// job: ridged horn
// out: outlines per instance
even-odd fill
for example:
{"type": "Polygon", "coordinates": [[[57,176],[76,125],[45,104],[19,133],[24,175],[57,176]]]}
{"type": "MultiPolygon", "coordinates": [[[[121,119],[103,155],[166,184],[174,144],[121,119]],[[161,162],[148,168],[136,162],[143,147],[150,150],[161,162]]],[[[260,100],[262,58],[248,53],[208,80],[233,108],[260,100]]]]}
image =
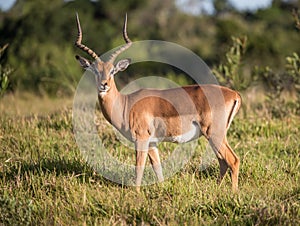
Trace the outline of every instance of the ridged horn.
{"type": "Polygon", "coordinates": [[[85,52],[89,54],[92,57],[97,60],[100,60],[99,56],[92,50],[88,47],[85,45],[81,43],[82,39],[82,32],[79,19],[78,13],[76,13],[76,21],[78,30],[78,34],[77,39],[75,43],[76,46],[81,49],[85,52]]]}
{"type": "Polygon", "coordinates": [[[115,62],[114,61],[118,55],[127,49],[131,46],[132,42],[129,38],[127,34],[127,14],[126,12],[123,28],[123,37],[126,43],[126,44],[121,47],[115,51],[115,52],[111,54],[109,61],[111,62],[115,62]]]}

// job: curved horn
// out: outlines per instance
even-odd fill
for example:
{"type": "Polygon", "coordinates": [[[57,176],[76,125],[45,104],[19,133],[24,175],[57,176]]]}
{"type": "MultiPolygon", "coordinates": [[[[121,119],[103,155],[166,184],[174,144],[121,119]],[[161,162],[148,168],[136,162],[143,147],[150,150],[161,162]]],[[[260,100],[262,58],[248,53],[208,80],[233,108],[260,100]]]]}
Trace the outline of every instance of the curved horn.
{"type": "Polygon", "coordinates": [[[123,37],[126,43],[126,44],[121,47],[115,51],[115,52],[111,54],[109,61],[112,62],[115,60],[118,55],[127,49],[131,46],[132,42],[129,38],[127,34],[127,14],[126,12],[123,28],[123,37]]]}
{"type": "Polygon", "coordinates": [[[82,32],[79,19],[78,14],[77,12],[76,14],[76,19],[78,31],[78,34],[77,39],[75,43],[76,46],[81,49],[87,53],[92,57],[97,60],[99,60],[100,59],[98,55],[95,52],[85,45],[81,43],[82,39],[82,32]]]}

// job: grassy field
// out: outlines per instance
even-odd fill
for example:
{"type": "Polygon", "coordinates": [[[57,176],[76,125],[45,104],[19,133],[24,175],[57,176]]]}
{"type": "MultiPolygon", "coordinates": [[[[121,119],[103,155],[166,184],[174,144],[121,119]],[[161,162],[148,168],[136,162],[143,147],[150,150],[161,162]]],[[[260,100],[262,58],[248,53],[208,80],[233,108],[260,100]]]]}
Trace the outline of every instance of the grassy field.
{"type": "MultiPolygon", "coordinates": [[[[216,162],[204,171],[200,171],[201,156],[204,152],[203,148],[206,144],[204,139],[200,139],[194,158],[176,175],[160,184],[142,187],[142,193],[136,193],[134,188],[122,186],[108,181],[98,174],[84,161],[76,144],[72,131],[72,111],[70,107],[63,109],[55,109],[55,105],[71,104],[71,100],[55,102],[50,100],[35,100],[35,104],[40,107],[39,112],[47,106],[43,114],[29,114],[29,105],[26,99],[20,104],[8,99],[4,99],[0,104],[1,113],[0,126],[0,225],[139,225],[143,224],[150,225],[207,225],[211,224],[258,225],[300,225],[300,120],[299,116],[287,116],[281,120],[256,117],[243,118],[240,113],[230,128],[228,139],[241,160],[240,179],[240,189],[237,194],[231,193],[231,182],[228,174],[220,187],[216,183],[219,168],[216,162]]],[[[120,144],[105,122],[100,119],[103,124],[100,135],[110,139],[112,147],[119,149],[120,144]]],[[[134,159],[134,151],[120,154],[132,160],[134,159]]],[[[163,149],[167,149],[168,145],[164,145],[163,149]]]]}

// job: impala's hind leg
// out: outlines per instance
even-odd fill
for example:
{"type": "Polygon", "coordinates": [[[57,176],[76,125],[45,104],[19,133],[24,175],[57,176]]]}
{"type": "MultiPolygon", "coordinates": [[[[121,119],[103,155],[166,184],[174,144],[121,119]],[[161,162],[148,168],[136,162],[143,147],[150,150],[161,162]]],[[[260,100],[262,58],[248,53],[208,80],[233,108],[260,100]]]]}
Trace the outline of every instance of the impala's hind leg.
{"type": "Polygon", "coordinates": [[[223,144],[223,148],[225,155],[225,160],[227,163],[231,171],[232,187],[233,190],[236,191],[238,190],[238,183],[239,169],[240,161],[238,157],[234,152],[230,146],[225,137],[225,141],[223,144]]]}
{"type": "Polygon", "coordinates": [[[239,167],[240,161],[236,154],[234,152],[229,145],[226,138],[224,138],[222,143],[218,145],[219,144],[212,139],[210,139],[210,143],[219,161],[220,167],[220,175],[218,180],[221,184],[221,182],[226,172],[228,167],[229,167],[231,171],[232,187],[232,188],[235,192],[238,188],[238,181],[239,167]]]}
{"type": "Polygon", "coordinates": [[[223,158],[217,157],[218,159],[219,164],[220,168],[220,174],[218,180],[218,184],[220,184],[220,186],[226,173],[228,168],[228,164],[227,163],[223,158]]]}
{"type": "Polygon", "coordinates": [[[156,175],[159,182],[162,182],[164,179],[162,171],[161,161],[160,160],[158,148],[153,144],[151,144],[149,148],[148,154],[150,158],[150,161],[152,165],[152,167],[156,175]]]}

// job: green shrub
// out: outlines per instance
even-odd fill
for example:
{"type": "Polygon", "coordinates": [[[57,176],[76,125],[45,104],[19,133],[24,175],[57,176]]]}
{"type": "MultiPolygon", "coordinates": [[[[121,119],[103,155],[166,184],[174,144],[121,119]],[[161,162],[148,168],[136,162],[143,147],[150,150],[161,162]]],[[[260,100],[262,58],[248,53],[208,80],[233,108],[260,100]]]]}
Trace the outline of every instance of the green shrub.
{"type": "Polygon", "coordinates": [[[267,66],[262,68],[256,67],[253,71],[254,76],[264,84],[266,91],[267,100],[266,102],[266,106],[272,116],[278,118],[282,118],[289,114],[300,114],[300,100],[299,102],[300,94],[300,58],[297,53],[293,53],[292,56],[286,57],[286,64],[283,72],[276,72],[267,66]]]}
{"type": "Polygon", "coordinates": [[[232,41],[233,41],[232,45],[226,55],[225,63],[221,63],[220,65],[216,66],[213,68],[213,72],[217,78],[220,84],[235,89],[239,91],[245,90],[249,86],[251,82],[250,78],[247,77],[243,75],[243,71],[242,70],[243,68],[242,57],[245,53],[247,44],[247,36],[241,37],[243,38],[232,37],[232,41]]]}
{"type": "Polygon", "coordinates": [[[4,67],[2,61],[2,57],[5,50],[8,46],[8,44],[7,44],[2,47],[0,47],[0,97],[2,97],[7,89],[9,84],[9,80],[8,77],[12,72],[13,70],[9,67],[4,67]]]}

